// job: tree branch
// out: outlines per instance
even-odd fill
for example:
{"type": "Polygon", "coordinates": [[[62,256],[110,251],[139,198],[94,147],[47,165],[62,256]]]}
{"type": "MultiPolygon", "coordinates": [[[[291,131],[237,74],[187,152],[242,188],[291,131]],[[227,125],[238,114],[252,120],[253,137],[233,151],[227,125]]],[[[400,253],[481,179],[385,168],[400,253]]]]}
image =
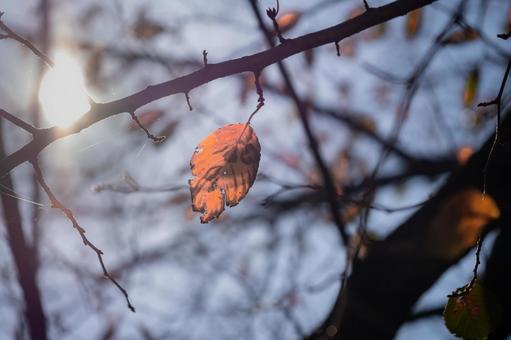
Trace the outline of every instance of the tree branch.
{"type": "Polygon", "coordinates": [[[488,155],[488,157],[483,170],[484,179],[483,184],[483,192],[486,192],[486,185],[489,169],[490,163],[496,146],[499,141],[500,136],[499,132],[500,132],[502,104],[502,98],[505,87],[511,68],[511,60],[510,58],[504,74],[497,97],[493,100],[489,102],[483,102],[478,104],[478,107],[484,107],[492,105],[497,105],[497,118],[496,122],[494,139],[488,155]]]}
{"type": "Polygon", "coordinates": [[[8,121],[15,125],[32,134],[33,135],[37,133],[38,129],[19,118],[2,109],[0,109],[0,117],[3,118],[8,121]]]}
{"type": "Polygon", "coordinates": [[[40,58],[49,66],[53,67],[54,65],[53,61],[47,56],[33,45],[30,41],[22,37],[15,32],[11,29],[3,22],[1,18],[4,13],[0,11],[0,28],[7,34],[0,35],[0,39],[11,39],[17,41],[31,50],[34,54],[40,58]]]}
{"type": "MultiPolygon", "coordinates": [[[[458,239],[453,239],[453,243],[445,244],[446,236],[442,231],[451,232],[456,226],[448,222],[444,228],[438,226],[438,220],[435,216],[445,204],[446,200],[454,194],[470,188],[480,188],[483,181],[482,173],[494,136],[491,136],[481,148],[471,158],[464,167],[454,172],[435,196],[433,200],[421,208],[384,240],[374,243],[369,250],[366,258],[357,260],[347,286],[348,296],[344,318],[339,323],[327,324],[336,327],[342,324],[342,329],[339,333],[339,339],[364,338],[392,339],[397,330],[407,319],[413,306],[417,300],[438,278],[446,270],[464,256],[467,252],[459,253],[454,257],[445,258],[435,253],[435,247],[442,243],[445,247],[458,245],[458,239]]],[[[508,188],[511,184],[511,160],[508,149],[496,147],[493,159],[495,163],[494,172],[488,179],[488,194],[497,204],[503,216],[507,216],[511,210],[508,188]]],[[[511,119],[508,115],[501,127],[503,142],[509,143],[511,139],[511,119]]],[[[327,336],[314,334],[309,339],[328,339],[327,336]]],[[[337,300],[333,313],[340,308],[337,300]]],[[[483,232],[490,229],[488,224],[483,232]]]]}
{"type": "MultiPolygon", "coordinates": [[[[312,131],[308,118],[307,106],[302,102],[297,93],[291,80],[291,77],[282,61],[277,63],[281,75],[288,91],[298,111],[301,123],[307,138],[309,147],[312,154],[321,173],[323,184],[326,190],[331,216],[339,231],[343,243],[347,244],[349,237],[340,216],[340,207],[337,198],[337,194],[334,183],[329,170],[320,151],[319,145],[312,131]]],[[[259,12],[257,4],[255,0],[249,0],[254,14],[256,16],[260,29],[264,35],[268,44],[274,47],[274,43],[271,35],[264,24],[261,14],[259,12]]],[[[278,28],[278,24],[276,24],[275,16],[268,15],[273,21],[275,26],[278,28]]]]}
{"type": "Polygon", "coordinates": [[[135,313],[135,309],[131,303],[127,292],[108,271],[103,260],[103,251],[96,246],[86,237],[85,232],[86,232],[80,225],[76,219],[72,211],[63,205],[55,196],[45,181],[37,159],[33,159],[29,161],[32,164],[35,174],[37,180],[50,200],[53,208],[61,210],[62,212],[72,224],[73,228],[77,230],[85,246],[91,248],[96,254],[104,275],[107,278],[118,288],[125,298],[129,309],[135,313]]]}
{"type": "Polygon", "coordinates": [[[0,164],[0,177],[4,175],[19,165],[33,158],[48,145],[57,140],[66,136],[77,133],[101,120],[125,112],[133,112],[142,106],[158,99],[178,93],[186,93],[192,89],[214,80],[243,72],[255,72],[286,58],[313,48],[338,41],[371,27],[405,14],[418,8],[431,4],[437,0],[398,0],[387,5],[372,9],[359,16],[334,26],[293,39],[288,39],[286,43],[256,54],[215,64],[210,64],[206,67],[187,75],[149,87],[125,98],[102,104],[93,104],[90,111],[69,128],[62,128],[54,127],[40,130],[32,141],[4,159],[0,164]]]}
{"type": "MultiPolygon", "coordinates": [[[[35,251],[29,244],[25,236],[22,223],[22,218],[17,199],[7,194],[4,190],[0,190],[0,200],[3,212],[8,244],[12,254],[14,264],[16,268],[18,281],[24,298],[24,312],[25,320],[28,326],[31,339],[39,339],[43,340],[47,339],[47,329],[46,318],[43,306],[39,287],[37,281],[37,264],[35,251]]],[[[0,185],[8,190],[13,190],[13,182],[10,173],[0,179],[0,185]]],[[[3,156],[4,150],[2,131],[2,122],[0,119],[0,156],[3,156]]]]}

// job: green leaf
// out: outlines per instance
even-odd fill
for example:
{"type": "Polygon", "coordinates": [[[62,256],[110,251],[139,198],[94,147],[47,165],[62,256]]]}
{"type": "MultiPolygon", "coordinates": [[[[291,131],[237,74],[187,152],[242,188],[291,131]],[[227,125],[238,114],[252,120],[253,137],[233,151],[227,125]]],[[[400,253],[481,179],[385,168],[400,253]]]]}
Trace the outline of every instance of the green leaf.
{"type": "Polygon", "coordinates": [[[465,85],[463,93],[463,102],[465,107],[469,108],[473,105],[475,100],[477,96],[477,92],[479,85],[479,70],[476,65],[469,73],[465,85]]]}
{"type": "Polygon", "coordinates": [[[470,339],[486,339],[491,332],[497,327],[500,318],[501,308],[494,294],[476,282],[469,291],[463,295],[450,297],[443,313],[445,325],[452,333],[459,337],[470,339]]]}

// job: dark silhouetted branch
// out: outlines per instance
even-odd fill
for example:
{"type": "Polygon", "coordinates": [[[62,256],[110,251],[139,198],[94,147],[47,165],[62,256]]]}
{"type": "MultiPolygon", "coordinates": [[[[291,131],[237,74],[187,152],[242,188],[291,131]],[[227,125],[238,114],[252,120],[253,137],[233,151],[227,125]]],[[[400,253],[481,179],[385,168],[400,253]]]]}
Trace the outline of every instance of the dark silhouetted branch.
{"type": "Polygon", "coordinates": [[[52,60],[42,52],[38,49],[28,40],[22,37],[15,32],[6,25],[2,20],[2,16],[4,13],[0,11],[0,29],[7,33],[0,36],[3,39],[11,39],[17,41],[31,50],[34,54],[40,58],[49,66],[55,66],[52,60]]]}
{"type": "Polygon", "coordinates": [[[72,211],[62,204],[53,193],[45,181],[37,159],[34,159],[29,161],[32,164],[37,180],[44,191],[47,195],[51,203],[53,208],[61,210],[66,217],[72,224],[73,228],[77,230],[85,246],[91,248],[96,254],[104,275],[107,278],[118,288],[125,298],[129,309],[135,313],[135,309],[131,303],[127,292],[108,271],[103,260],[103,251],[96,246],[86,237],[85,232],[86,232],[80,225],[76,219],[72,211]]]}
{"type": "MultiPolygon", "coordinates": [[[[0,197],[7,236],[7,240],[12,254],[15,267],[17,271],[17,276],[24,300],[24,315],[28,326],[31,339],[36,339],[47,340],[47,330],[46,317],[44,311],[39,287],[37,281],[37,263],[34,251],[28,243],[24,233],[20,211],[16,197],[8,194],[5,190],[13,190],[13,183],[10,173],[0,178],[0,184],[2,188],[0,191],[0,197]]],[[[2,122],[0,119],[0,156],[4,156],[4,149],[2,132],[2,122]]]]}
{"type": "Polygon", "coordinates": [[[387,5],[372,9],[359,16],[334,26],[293,39],[288,39],[286,43],[256,54],[215,64],[210,64],[206,67],[187,75],[149,87],[125,98],[106,103],[99,103],[91,105],[91,110],[69,128],[54,127],[40,130],[38,134],[32,141],[4,159],[0,164],[0,177],[19,165],[33,158],[42,150],[56,140],[69,135],[77,133],[103,119],[125,112],[134,112],[137,108],[161,98],[178,93],[184,93],[213,80],[244,72],[254,72],[291,56],[313,48],[338,41],[371,27],[405,14],[418,8],[431,4],[437,0],[398,0],[387,5]]]}
{"type": "Polygon", "coordinates": [[[497,105],[497,116],[494,139],[488,155],[487,161],[483,170],[483,174],[484,178],[483,183],[483,192],[486,193],[486,185],[490,163],[496,146],[499,141],[500,135],[501,116],[502,104],[502,98],[505,87],[511,68],[511,59],[510,59],[506,68],[497,97],[493,100],[489,102],[484,102],[477,105],[480,107],[484,107],[492,105],[497,105]]]}
{"type": "MultiPolygon", "coordinates": [[[[291,77],[283,62],[279,61],[277,64],[281,75],[288,91],[299,113],[300,120],[308,141],[309,148],[321,173],[323,184],[327,193],[331,216],[339,231],[343,243],[347,244],[349,237],[340,216],[340,209],[337,198],[337,194],[335,186],[329,170],[320,151],[319,145],[313,133],[310,125],[306,106],[299,97],[292,82],[291,77]]],[[[259,24],[260,29],[264,35],[268,44],[271,46],[274,44],[270,33],[267,29],[259,12],[257,4],[255,0],[249,0],[253,11],[259,24]]]]}

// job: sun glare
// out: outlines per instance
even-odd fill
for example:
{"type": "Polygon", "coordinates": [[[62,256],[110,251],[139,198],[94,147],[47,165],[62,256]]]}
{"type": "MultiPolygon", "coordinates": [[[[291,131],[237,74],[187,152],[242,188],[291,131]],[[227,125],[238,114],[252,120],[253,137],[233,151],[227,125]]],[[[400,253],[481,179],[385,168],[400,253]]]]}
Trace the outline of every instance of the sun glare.
{"type": "Polygon", "coordinates": [[[43,113],[45,117],[51,124],[64,127],[69,126],[91,108],[90,107],[85,86],[85,81],[79,64],[68,52],[57,52],[54,58],[55,66],[47,71],[42,79],[38,97],[41,104],[43,113]]]}

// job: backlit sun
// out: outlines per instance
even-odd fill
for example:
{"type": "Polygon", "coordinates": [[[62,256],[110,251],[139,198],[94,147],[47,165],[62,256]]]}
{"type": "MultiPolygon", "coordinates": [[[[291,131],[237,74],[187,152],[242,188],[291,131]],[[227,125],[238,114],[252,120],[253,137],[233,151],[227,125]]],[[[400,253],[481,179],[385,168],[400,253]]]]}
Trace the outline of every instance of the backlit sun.
{"type": "Polygon", "coordinates": [[[47,71],[44,75],[42,79],[38,95],[44,116],[51,124],[63,127],[69,126],[90,109],[90,106],[85,86],[85,82],[80,65],[69,53],[61,51],[56,53],[54,58],[55,66],[47,71]]]}

